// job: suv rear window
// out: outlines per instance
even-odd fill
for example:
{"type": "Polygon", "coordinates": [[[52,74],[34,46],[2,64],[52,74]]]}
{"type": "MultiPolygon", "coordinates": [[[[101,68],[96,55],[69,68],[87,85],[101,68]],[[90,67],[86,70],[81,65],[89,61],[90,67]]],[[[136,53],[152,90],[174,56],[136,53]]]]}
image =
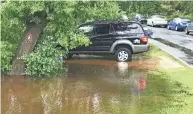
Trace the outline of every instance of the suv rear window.
{"type": "Polygon", "coordinates": [[[94,27],[96,35],[97,34],[109,34],[110,29],[110,25],[108,24],[96,24],[94,27]]]}
{"type": "Polygon", "coordinates": [[[116,32],[124,32],[136,34],[143,34],[144,33],[142,28],[139,24],[133,23],[119,23],[117,24],[113,24],[113,27],[116,32]]]}

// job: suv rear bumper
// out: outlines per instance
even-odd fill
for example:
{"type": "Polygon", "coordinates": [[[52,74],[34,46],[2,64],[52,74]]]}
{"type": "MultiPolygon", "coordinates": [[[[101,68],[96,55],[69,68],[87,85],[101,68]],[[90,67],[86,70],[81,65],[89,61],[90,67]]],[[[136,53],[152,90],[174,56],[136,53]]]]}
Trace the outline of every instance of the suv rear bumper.
{"type": "Polygon", "coordinates": [[[136,45],[132,46],[135,47],[133,49],[133,53],[137,53],[146,52],[150,49],[150,45],[148,44],[144,45],[136,45]]]}

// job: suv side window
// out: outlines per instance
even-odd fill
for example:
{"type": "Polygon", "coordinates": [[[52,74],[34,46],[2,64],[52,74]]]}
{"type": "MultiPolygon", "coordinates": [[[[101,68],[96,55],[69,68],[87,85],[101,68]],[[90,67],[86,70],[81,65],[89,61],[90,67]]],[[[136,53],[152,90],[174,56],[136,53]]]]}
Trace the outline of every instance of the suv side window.
{"type": "Polygon", "coordinates": [[[110,24],[97,24],[94,26],[95,32],[95,34],[98,35],[105,34],[109,34],[110,30],[110,24]]]}
{"type": "Polygon", "coordinates": [[[142,28],[139,24],[133,23],[117,23],[119,24],[114,24],[113,27],[116,32],[120,32],[119,31],[132,34],[144,34],[144,32],[142,28]]]}

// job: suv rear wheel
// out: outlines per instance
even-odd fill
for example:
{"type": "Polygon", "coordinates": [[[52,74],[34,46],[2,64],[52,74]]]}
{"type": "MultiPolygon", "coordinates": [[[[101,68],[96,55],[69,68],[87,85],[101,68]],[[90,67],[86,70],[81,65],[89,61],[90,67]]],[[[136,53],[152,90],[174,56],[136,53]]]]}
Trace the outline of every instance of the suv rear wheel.
{"type": "Polygon", "coordinates": [[[132,55],[130,50],[126,48],[121,48],[117,50],[116,51],[115,56],[116,54],[117,61],[122,62],[131,61],[132,59],[132,55]]]}

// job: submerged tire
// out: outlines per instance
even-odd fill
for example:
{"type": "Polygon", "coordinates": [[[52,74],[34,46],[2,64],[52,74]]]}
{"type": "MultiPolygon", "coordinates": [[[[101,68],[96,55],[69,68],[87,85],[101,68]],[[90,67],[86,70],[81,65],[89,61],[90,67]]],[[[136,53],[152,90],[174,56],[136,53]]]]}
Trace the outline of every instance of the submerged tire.
{"type": "Polygon", "coordinates": [[[117,49],[115,53],[115,54],[117,61],[122,62],[131,61],[132,59],[132,54],[130,50],[126,48],[119,48],[121,49],[117,49]]]}

